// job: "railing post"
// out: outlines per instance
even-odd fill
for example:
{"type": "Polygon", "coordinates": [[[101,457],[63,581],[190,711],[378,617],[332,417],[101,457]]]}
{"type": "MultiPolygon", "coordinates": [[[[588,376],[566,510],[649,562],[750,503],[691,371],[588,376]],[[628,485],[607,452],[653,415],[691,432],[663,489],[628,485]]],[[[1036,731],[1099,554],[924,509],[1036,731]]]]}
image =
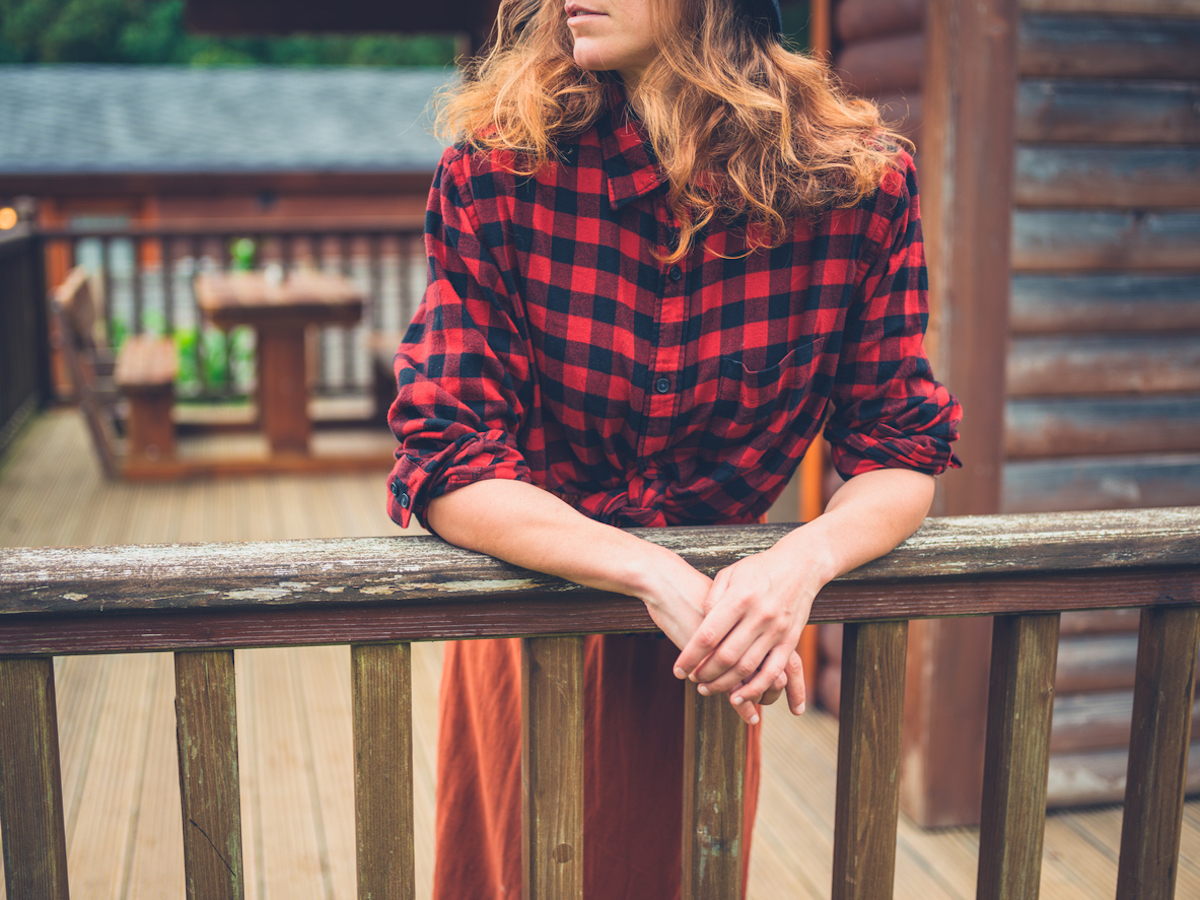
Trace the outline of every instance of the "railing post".
{"type": "Polygon", "coordinates": [[[415,894],[411,664],[410,644],[351,645],[355,766],[355,803],[358,897],[362,900],[412,900],[415,894]]]}
{"type": "Polygon", "coordinates": [[[175,658],[177,737],[181,793],[186,891],[189,900],[241,900],[244,893],[237,749],[236,704],[233,650],[176,652],[175,658]]]}
{"type": "Polygon", "coordinates": [[[832,893],[833,900],[881,900],[892,897],[895,865],[907,631],[907,621],[847,623],[843,631],[832,893]]]}
{"type": "Polygon", "coordinates": [[[1198,645],[1200,641],[1200,606],[1144,608],[1141,614],[1131,736],[1117,888],[1117,900],[1167,900],[1174,896],[1179,852],[1198,645]]]}
{"type": "Polygon", "coordinates": [[[3,854],[7,897],[64,900],[68,897],[67,862],[54,683],[53,662],[49,657],[0,659],[0,822],[3,826],[3,854]]]}
{"type": "Polygon", "coordinates": [[[682,860],[683,900],[723,900],[740,896],[744,845],[744,775],[748,729],[729,702],[727,693],[706,698],[698,694],[695,685],[689,682],[685,686],[683,834],[682,860]]]}
{"type": "Polygon", "coordinates": [[[521,683],[522,735],[521,746],[522,786],[522,887],[524,900],[581,900],[583,893],[583,806],[584,802],[583,687],[583,637],[523,638],[521,683]]]}
{"type": "Polygon", "coordinates": [[[1049,752],[1060,615],[999,616],[994,619],[988,709],[977,893],[978,900],[1036,900],[1039,892],[1049,765],[1049,752]]]}

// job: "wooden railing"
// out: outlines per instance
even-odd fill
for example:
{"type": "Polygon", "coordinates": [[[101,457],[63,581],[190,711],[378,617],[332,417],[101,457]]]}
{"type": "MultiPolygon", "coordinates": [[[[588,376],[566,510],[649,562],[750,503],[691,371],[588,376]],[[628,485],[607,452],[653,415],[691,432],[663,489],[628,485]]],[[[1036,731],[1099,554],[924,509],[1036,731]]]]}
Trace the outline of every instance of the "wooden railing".
{"type": "Polygon", "coordinates": [[[4,448],[20,423],[49,396],[49,372],[46,333],[46,310],[42,284],[41,241],[25,224],[0,233],[0,452],[4,448]]]}
{"type": "Polygon", "coordinates": [[[49,270],[64,273],[72,266],[84,265],[95,272],[103,294],[109,334],[119,343],[121,336],[149,331],[178,335],[182,354],[194,358],[195,383],[183,386],[202,396],[218,398],[247,390],[232,377],[212,378],[213,357],[231,358],[238,350],[227,343],[214,354],[212,341],[207,340],[193,291],[193,276],[201,272],[226,271],[236,263],[235,243],[243,237],[253,242],[253,256],[247,262],[257,269],[273,263],[286,272],[302,266],[341,273],[356,280],[366,296],[363,323],[352,329],[326,328],[318,345],[315,373],[319,393],[362,393],[371,386],[370,334],[402,332],[414,314],[426,277],[422,222],[351,219],[322,222],[249,219],[130,225],[120,228],[40,228],[49,270]]]}
{"type": "MultiPolygon", "coordinates": [[[[243,897],[233,648],[318,644],[351,644],[359,891],[362,897],[411,897],[414,888],[409,641],[492,636],[523,636],[524,881],[532,898],[582,896],[582,633],[647,631],[654,628],[640,603],[528,572],[424,537],[11,551],[0,562],[0,808],[8,897],[67,897],[67,872],[52,655],[174,650],[186,876],[191,897],[243,897]]],[[[978,897],[1030,899],[1038,893],[1059,612],[1067,610],[1142,607],[1135,704],[1117,892],[1120,899],[1173,896],[1200,627],[1200,508],[1091,513],[934,519],[890,555],[829,584],[813,606],[813,622],[845,622],[832,889],[834,898],[890,898],[894,874],[907,620],[925,617],[995,615],[978,897]]],[[[723,697],[707,700],[689,691],[685,739],[684,898],[733,898],[740,884],[742,728],[723,697]]],[[[775,542],[789,526],[663,528],[639,532],[710,572],[775,542]]]]}

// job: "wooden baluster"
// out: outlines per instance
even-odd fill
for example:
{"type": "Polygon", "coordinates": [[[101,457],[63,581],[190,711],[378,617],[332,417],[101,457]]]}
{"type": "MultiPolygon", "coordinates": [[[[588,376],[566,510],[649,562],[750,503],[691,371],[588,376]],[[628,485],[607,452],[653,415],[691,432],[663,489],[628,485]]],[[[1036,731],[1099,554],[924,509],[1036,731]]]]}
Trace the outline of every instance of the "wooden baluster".
{"type": "Polygon", "coordinates": [[[1049,750],[1060,615],[997,616],[993,624],[992,650],[977,890],[978,900],[1036,900],[1039,892],[1049,763],[1049,750]]]}
{"type": "Polygon", "coordinates": [[[40,657],[0,659],[0,823],[3,827],[3,853],[7,898],[68,898],[67,861],[53,667],[52,658],[40,657]]]}
{"type": "Polygon", "coordinates": [[[897,829],[907,627],[905,620],[845,624],[843,636],[832,890],[832,900],[864,900],[893,897],[897,829]]]}
{"type": "Polygon", "coordinates": [[[356,820],[358,896],[364,900],[411,900],[415,895],[411,665],[409,643],[353,645],[351,649],[355,762],[355,816],[356,820]]]}
{"type": "Polygon", "coordinates": [[[186,891],[188,898],[242,898],[244,894],[237,747],[234,659],[233,650],[176,652],[175,657],[177,738],[181,791],[186,891]]]}
{"type": "Polygon", "coordinates": [[[682,900],[721,900],[740,896],[742,880],[742,858],[744,847],[744,778],[747,728],[729,702],[727,693],[705,698],[698,694],[693,683],[685,684],[683,828],[682,845],[682,900]]]}
{"type": "Polygon", "coordinates": [[[143,258],[145,250],[145,243],[142,237],[134,237],[130,240],[132,257],[131,284],[133,303],[132,321],[128,333],[132,335],[144,333],[145,328],[145,309],[143,277],[143,258]]]}
{"type": "Polygon", "coordinates": [[[1198,645],[1200,641],[1200,607],[1143,608],[1140,625],[1131,737],[1117,888],[1117,900],[1165,900],[1174,896],[1179,852],[1198,645]]]}
{"type": "Polygon", "coordinates": [[[583,895],[583,637],[577,637],[523,638],[521,688],[522,716],[522,879],[524,900],[579,900],[583,895]]]}

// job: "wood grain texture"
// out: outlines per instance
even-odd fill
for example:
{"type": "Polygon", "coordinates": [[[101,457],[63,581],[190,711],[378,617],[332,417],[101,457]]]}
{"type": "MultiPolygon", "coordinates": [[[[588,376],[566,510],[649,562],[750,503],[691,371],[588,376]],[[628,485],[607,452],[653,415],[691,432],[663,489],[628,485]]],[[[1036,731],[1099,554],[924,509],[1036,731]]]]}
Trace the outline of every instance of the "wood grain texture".
{"type": "Polygon", "coordinates": [[[1124,208],[1184,208],[1200,206],[1200,147],[1168,147],[1164,148],[1017,146],[1015,163],[1014,201],[1020,207],[1124,208]]]}
{"type": "Polygon", "coordinates": [[[1040,883],[1056,658],[1059,630],[1058,614],[1035,616],[1001,616],[994,619],[982,809],[977,897],[981,900],[1020,898],[1036,899],[1040,883]]]}
{"type": "Polygon", "coordinates": [[[239,900],[245,896],[239,791],[233,651],[225,651],[185,652],[175,654],[177,739],[179,759],[186,889],[189,900],[220,898],[239,900]]]}
{"type": "Polygon", "coordinates": [[[1138,675],[1135,693],[1117,889],[1118,900],[1168,900],[1174,896],[1177,870],[1198,647],[1200,643],[1200,608],[1192,607],[1143,611],[1139,634],[1138,675]]]}
{"type": "Polygon", "coordinates": [[[1021,17],[1018,66],[1021,76],[1044,77],[1195,79],[1200,77],[1200,21],[1118,16],[1064,16],[1029,13],[1021,17]]]}
{"type": "Polygon", "coordinates": [[[744,775],[746,751],[746,726],[730,705],[727,696],[701,697],[690,682],[685,687],[682,889],[682,900],[717,900],[740,896],[742,881],[742,858],[745,850],[744,817],[744,775]]]}
{"type": "MultiPolygon", "coordinates": [[[[310,606],[235,610],[139,612],[117,615],[94,613],[69,617],[40,614],[0,618],[0,655],[34,652],[64,654],[146,651],[150,650],[288,646],[559,634],[652,632],[656,628],[642,605],[627,598],[580,594],[546,601],[447,603],[328,609],[310,606]]],[[[1033,575],[958,576],[924,580],[829,584],[816,600],[810,622],[868,621],[879,618],[938,618],[1027,612],[1099,609],[1194,602],[1200,597],[1200,576],[1194,566],[1174,568],[1033,575]]]]}
{"type": "Polygon", "coordinates": [[[1185,334],[1135,336],[1101,335],[1014,338],[1010,352],[1006,381],[1009,397],[1129,395],[1134,394],[1200,393],[1200,334],[1185,334]]]}
{"type": "Polygon", "coordinates": [[[832,892],[833,900],[866,900],[893,896],[899,797],[901,741],[903,715],[907,622],[884,622],[846,625],[843,638],[832,892]]]}
{"type": "Polygon", "coordinates": [[[925,36],[920,30],[907,33],[883,36],[848,44],[836,58],[835,71],[844,84],[855,93],[872,95],[906,93],[920,90],[923,63],[925,58],[925,36]]]}
{"type": "Polygon", "coordinates": [[[358,897],[362,900],[414,900],[415,891],[411,651],[408,643],[355,645],[351,647],[351,671],[355,765],[355,807],[358,897]]]}
{"type": "MultiPolygon", "coordinates": [[[[550,596],[564,605],[618,605],[613,597],[454,547],[434,537],[374,538],[68,548],[11,548],[0,560],[0,618],[21,613],[53,613],[67,616],[104,611],[224,609],[237,611],[308,607],[329,611],[367,606],[388,610],[408,604],[443,602],[467,607],[492,601],[521,602],[550,596]]],[[[838,579],[829,586],[837,592],[856,584],[877,584],[911,580],[932,583],[950,577],[1172,568],[1195,564],[1200,553],[1200,508],[1165,508],[1083,513],[1052,513],[931,518],[895,551],[838,579]]],[[[676,551],[700,570],[711,574],[745,556],[768,549],[795,526],[783,524],[629,529],[633,534],[676,551]]],[[[472,635],[469,624],[460,633],[472,635]]]]}
{"type": "Polygon", "coordinates": [[[1050,508],[1066,510],[1113,510],[1173,504],[1183,505],[1200,503],[1200,453],[1178,453],[1107,457],[1074,457],[1040,460],[1018,460],[1006,464],[1004,472],[1004,509],[1013,512],[1050,508]]]}
{"type": "Polygon", "coordinates": [[[907,34],[922,31],[925,14],[925,0],[844,0],[837,4],[834,14],[835,31],[839,40],[845,45],[884,35],[907,34]]]}
{"type": "Polygon", "coordinates": [[[1200,0],[1021,0],[1022,11],[1065,14],[1131,15],[1200,18],[1200,0]]]}
{"type": "Polygon", "coordinates": [[[1047,398],[1015,400],[1006,404],[1006,450],[1009,459],[1110,454],[1200,452],[1200,394],[1194,395],[1177,397],[1152,395],[1133,398],[1047,398]]]}
{"type": "Polygon", "coordinates": [[[49,657],[0,659],[0,818],[7,897],[65,900],[68,896],[67,851],[59,752],[53,664],[49,657]]]}
{"type": "Polygon", "coordinates": [[[583,900],[584,759],[583,662],[583,637],[526,638],[522,643],[521,705],[522,839],[522,897],[526,900],[583,900]]]}
{"type": "Polygon", "coordinates": [[[1033,210],[1016,209],[1012,216],[1012,267],[1017,272],[1054,271],[1066,273],[1079,270],[1102,271],[1126,270],[1133,271],[1173,270],[1177,274],[1192,273],[1200,268],[1197,249],[1200,244],[1200,212],[1149,212],[1033,210]]]}
{"type": "Polygon", "coordinates": [[[1078,334],[1200,331],[1200,276],[1106,273],[1088,273],[1079,275],[1023,274],[1012,278],[1011,333],[1017,335],[1068,332],[1078,334]]]}
{"type": "Polygon", "coordinates": [[[1046,79],[1022,79],[1017,88],[1017,115],[1016,136],[1018,141],[1045,143],[1065,142],[1119,144],[1200,144],[1200,85],[1195,82],[1046,79]]]}

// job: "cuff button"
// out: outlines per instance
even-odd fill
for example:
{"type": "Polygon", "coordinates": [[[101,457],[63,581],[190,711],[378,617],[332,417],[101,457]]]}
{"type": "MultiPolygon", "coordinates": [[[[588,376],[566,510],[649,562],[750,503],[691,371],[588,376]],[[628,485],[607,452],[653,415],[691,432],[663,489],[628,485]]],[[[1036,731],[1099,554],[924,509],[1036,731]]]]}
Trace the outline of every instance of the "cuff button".
{"type": "Polygon", "coordinates": [[[398,500],[399,504],[402,509],[409,509],[411,503],[409,493],[403,492],[398,495],[398,500]]]}

